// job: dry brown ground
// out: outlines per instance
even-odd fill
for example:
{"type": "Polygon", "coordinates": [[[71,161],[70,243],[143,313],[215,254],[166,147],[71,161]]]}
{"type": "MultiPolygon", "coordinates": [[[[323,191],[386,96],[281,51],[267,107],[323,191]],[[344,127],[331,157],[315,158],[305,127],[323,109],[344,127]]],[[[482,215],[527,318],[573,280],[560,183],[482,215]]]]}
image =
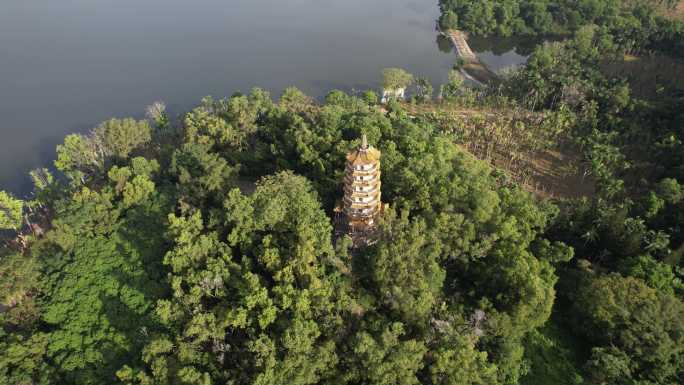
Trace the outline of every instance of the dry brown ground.
{"type": "Polygon", "coordinates": [[[581,160],[580,156],[575,152],[566,147],[560,149],[550,150],[540,153],[535,157],[529,160],[533,163],[534,175],[532,179],[533,183],[525,186],[528,190],[542,197],[547,198],[579,198],[592,196],[595,192],[595,185],[590,177],[584,177],[578,166],[581,160]]]}
{"type": "MultiPolygon", "coordinates": [[[[680,0],[677,6],[673,8],[668,8],[662,1],[658,0],[651,0],[651,2],[661,15],[672,18],[684,18],[684,0],[680,0]]],[[[630,9],[643,0],[623,0],[623,4],[625,8],[630,9]]]]}
{"type": "Polygon", "coordinates": [[[666,10],[663,12],[665,16],[670,17],[674,19],[684,19],[684,0],[683,0],[679,2],[679,3],[674,9],[666,10]]]}

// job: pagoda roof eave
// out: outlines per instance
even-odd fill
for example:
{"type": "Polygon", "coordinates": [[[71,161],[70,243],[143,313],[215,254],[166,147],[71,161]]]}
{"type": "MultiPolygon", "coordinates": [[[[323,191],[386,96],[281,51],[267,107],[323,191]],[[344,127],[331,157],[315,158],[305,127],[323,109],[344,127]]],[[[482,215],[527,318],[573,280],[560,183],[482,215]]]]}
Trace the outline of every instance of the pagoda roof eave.
{"type": "Polygon", "coordinates": [[[381,156],[381,152],[373,147],[366,149],[361,149],[352,152],[347,155],[347,161],[353,165],[374,163],[379,161],[381,156]]]}

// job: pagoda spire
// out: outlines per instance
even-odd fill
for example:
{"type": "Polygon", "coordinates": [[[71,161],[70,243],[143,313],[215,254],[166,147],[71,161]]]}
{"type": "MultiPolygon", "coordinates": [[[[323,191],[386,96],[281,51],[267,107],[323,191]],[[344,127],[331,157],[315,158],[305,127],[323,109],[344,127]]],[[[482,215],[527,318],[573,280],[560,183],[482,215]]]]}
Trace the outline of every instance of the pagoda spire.
{"type": "Polygon", "coordinates": [[[369,148],[366,134],[363,134],[362,137],[362,142],[361,149],[366,150],[369,148]]]}

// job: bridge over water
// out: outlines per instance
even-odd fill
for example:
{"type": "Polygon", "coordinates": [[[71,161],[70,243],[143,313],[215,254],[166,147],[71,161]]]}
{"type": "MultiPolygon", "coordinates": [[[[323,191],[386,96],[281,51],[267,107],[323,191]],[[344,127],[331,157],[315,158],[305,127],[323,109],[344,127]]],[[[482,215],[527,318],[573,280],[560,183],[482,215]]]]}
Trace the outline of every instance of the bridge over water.
{"type": "Polygon", "coordinates": [[[456,50],[458,55],[465,60],[470,60],[477,61],[478,59],[471,49],[467,42],[467,38],[465,34],[461,31],[457,30],[447,30],[444,34],[449,37],[456,50]]]}
{"type": "Polygon", "coordinates": [[[450,39],[455,48],[457,55],[463,60],[463,64],[460,69],[461,73],[467,78],[481,84],[490,84],[498,82],[498,75],[492,71],[483,63],[479,59],[475,53],[471,49],[467,41],[467,36],[463,31],[450,29],[451,30],[441,31],[443,35],[450,39]]]}

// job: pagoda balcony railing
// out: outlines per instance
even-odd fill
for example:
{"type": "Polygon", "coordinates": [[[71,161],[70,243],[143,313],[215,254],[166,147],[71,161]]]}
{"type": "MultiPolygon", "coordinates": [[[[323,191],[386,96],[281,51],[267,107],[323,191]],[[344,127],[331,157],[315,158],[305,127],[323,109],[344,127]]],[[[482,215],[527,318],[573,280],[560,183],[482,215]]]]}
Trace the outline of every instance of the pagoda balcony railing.
{"type": "Polygon", "coordinates": [[[376,170],[368,171],[355,171],[345,170],[345,175],[350,176],[362,176],[377,175],[381,174],[379,169],[376,170]]]}
{"type": "Polygon", "coordinates": [[[379,175],[379,173],[367,173],[369,174],[358,175],[360,174],[349,175],[347,176],[353,178],[353,181],[367,181],[374,180],[378,179],[379,175]]]}
{"type": "Polygon", "coordinates": [[[351,176],[349,175],[345,176],[345,181],[344,179],[345,184],[349,185],[354,184],[366,184],[374,182],[376,182],[380,179],[378,174],[374,174],[374,175],[358,177],[359,176],[351,176]]]}
{"type": "Polygon", "coordinates": [[[344,190],[346,194],[367,194],[376,192],[380,190],[381,184],[379,181],[378,183],[374,183],[362,185],[355,184],[351,185],[345,185],[344,190]]]}
{"type": "Polygon", "coordinates": [[[374,206],[378,204],[379,204],[380,197],[378,195],[362,201],[357,200],[346,197],[344,199],[345,206],[367,207],[374,206]]]}
{"type": "Polygon", "coordinates": [[[369,200],[370,199],[376,199],[380,197],[380,192],[373,192],[375,193],[365,194],[360,193],[352,194],[345,194],[343,199],[347,199],[352,201],[353,202],[365,202],[369,200]]]}
{"type": "Polygon", "coordinates": [[[379,198],[382,192],[378,191],[377,192],[367,193],[362,193],[346,194],[344,195],[344,199],[348,200],[365,199],[370,199],[379,198]]]}
{"type": "Polygon", "coordinates": [[[381,192],[379,188],[372,191],[364,192],[353,192],[345,191],[344,196],[344,198],[372,198],[379,197],[381,192]]]}
{"type": "Polygon", "coordinates": [[[353,220],[358,219],[360,220],[372,218],[379,213],[380,210],[378,206],[377,208],[371,210],[355,209],[346,209],[345,212],[349,218],[353,220]]]}
{"type": "Polygon", "coordinates": [[[370,170],[378,167],[379,161],[369,161],[365,163],[358,163],[354,164],[353,162],[348,162],[346,163],[347,167],[350,167],[356,170],[362,171],[363,170],[370,170]]]}
{"type": "Polygon", "coordinates": [[[368,169],[359,169],[356,167],[352,165],[347,165],[345,170],[347,174],[366,174],[378,172],[379,168],[377,165],[373,165],[373,167],[368,169]]]}
{"type": "Polygon", "coordinates": [[[361,190],[356,189],[366,189],[366,191],[370,191],[371,189],[375,189],[380,188],[381,184],[382,183],[378,180],[374,181],[368,181],[364,182],[358,181],[354,183],[345,183],[344,186],[345,191],[354,192],[365,192],[361,190]]]}

